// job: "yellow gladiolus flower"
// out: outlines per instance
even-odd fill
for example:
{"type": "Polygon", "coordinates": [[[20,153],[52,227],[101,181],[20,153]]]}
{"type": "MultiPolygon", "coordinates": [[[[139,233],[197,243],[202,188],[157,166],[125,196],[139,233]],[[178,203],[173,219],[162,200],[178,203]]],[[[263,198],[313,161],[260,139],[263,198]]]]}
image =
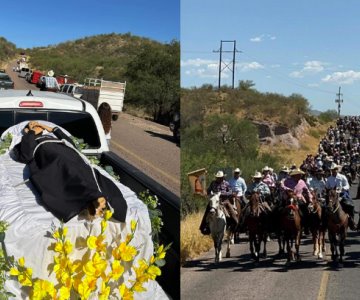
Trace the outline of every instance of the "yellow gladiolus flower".
{"type": "Polygon", "coordinates": [[[132,300],[134,299],[133,294],[133,293],[130,289],[126,287],[125,283],[124,283],[120,285],[119,289],[120,295],[122,300],[132,300]]]}
{"type": "Polygon", "coordinates": [[[136,255],[137,255],[137,251],[135,247],[131,246],[126,244],[126,242],[122,242],[119,247],[113,250],[113,254],[114,258],[120,260],[120,259],[124,261],[129,261],[133,260],[136,255]]]}
{"type": "Polygon", "coordinates": [[[146,273],[145,273],[148,268],[148,266],[147,262],[143,259],[138,262],[139,264],[139,266],[134,268],[136,274],[136,278],[137,282],[141,283],[144,282],[148,281],[149,277],[146,273]]]}
{"type": "MultiPolygon", "coordinates": [[[[20,273],[18,276],[18,280],[21,285],[24,286],[32,286],[31,276],[30,278],[27,274],[23,273],[20,273]]],[[[31,272],[32,274],[32,270],[31,269],[27,269],[27,270],[31,270],[31,272]]]]}
{"type": "Polygon", "coordinates": [[[94,291],[96,287],[96,278],[89,277],[85,277],[85,279],[79,284],[78,288],[78,292],[82,300],[84,299],[88,299],[92,291],[94,291]]]}
{"type": "Polygon", "coordinates": [[[96,249],[97,252],[106,252],[106,244],[104,243],[103,242],[105,238],[105,236],[103,235],[101,235],[97,237],[95,236],[90,236],[87,240],[87,245],[89,249],[96,249]]]}
{"type": "Polygon", "coordinates": [[[124,272],[124,268],[121,264],[120,261],[116,260],[114,262],[113,260],[112,267],[111,278],[114,280],[118,280],[122,275],[124,272]]]}
{"type": "Polygon", "coordinates": [[[99,300],[107,300],[109,298],[110,292],[110,287],[105,285],[107,284],[104,282],[102,282],[101,289],[99,295],[99,300]]]}
{"type": "Polygon", "coordinates": [[[56,295],[56,291],[53,284],[51,282],[44,280],[38,279],[40,280],[36,280],[33,286],[33,290],[31,295],[31,299],[48,299],[47,296],[49,296],[54,299],[55,299],[56,295]]]}
{"type": "Polygon", "coordinates": [[[62,231],[62,236],[65,237],[66,237],[66,236],[68,232],[68,228],[66,227],[64,227],[62,231]]]}
{"type": "Polygon", "coordinates": [[[142,286],[142,283],[138,282],[137,282],[133,285],[132,290],[134,290],[136,292],[143,292],[147,290],[142,286]]]}
{"type": "Polygon", "coordinates": [[[9,272],[10,274],[10,275],[14,276],[18,276],[20,272],[19,271],[19,270],[15,268],[11,268],[9,272]]]}
{"type": "Polygon", "coordinates": [[[65,254],[70,254],[72,251],[73,246],[71,242],[68,240],[66,240],[64,244],[64,250],[65,254]]]}
{"type": "Polygon", "coordinates": [[[156,277],[161,275],[161,271],[160,268],[154,265],[152,265],[148,268],[147,273],[149,276],[150,280],[155,280],[156,277]]]}
{"type": "Polygon", "coordinates": [[[134,220],[131,220],[131,231],[134,232],[136,228],[137,224],[138,223],[134,220]]]}
{"type": "Polygon", "coordinates": [[[70,289],[68,287],[64,286],[60,288],[60,295],[58,299],[61,300],[66,300],[70,298],[70,289]]]}
{"type": "Polygon", "coordinates": [[[104,218],[101,222],[101,233],[103,233],[107,227],[107,222],[104,218]]]}
{"type": "Polygon", "coordinates": [[[25,263],[25,259],[26,258],[22,257],[18,260],[19,265],[22,267],[24,267],[25,263]]]}
{"type": "Polygon", "coordinates": [[[166,251],[164,251],[164,246],[163,245],[159,246],[159,247],[156,252],[158,260],[159,259],[164,259],[166,255],[166,251]]]}
{"type": "Polygon", "coordinates": [[[106,210],[104,214],[104,220],[106,220],[106,221],[110,219],[112,216],[113,214],[114,213],[109,210],[106,210]]]}
{"type": "Polygon", "coordinates": [[[59,242],[56,242],[55,246],[54,251],[59,253],[63,253],[63,244],[60,240],[59,242]]]}
{"type": "Polygon", "coordinates": [[[56,239],[60,239],[60,235],[59,230],[57,230],[51,235],[56,239]]]}
{"type": "Polygon", "coordinates": [[[92,260],[87,262],[83,268],[83,270],[87,275],[91,277],[96,278],[100,277],[102,274],[106,269],[107,265],[107,261],[101,258],[99,254],[99,253],[96,252],[93,256],[92,260]]]}

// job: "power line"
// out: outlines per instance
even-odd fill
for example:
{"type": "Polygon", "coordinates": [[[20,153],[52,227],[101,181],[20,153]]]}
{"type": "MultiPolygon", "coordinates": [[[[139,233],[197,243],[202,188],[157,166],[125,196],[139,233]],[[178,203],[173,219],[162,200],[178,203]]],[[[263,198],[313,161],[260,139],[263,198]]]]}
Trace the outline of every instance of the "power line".
{"type": "Polygon", "coordinates": [[[225,40],[221,40],[220,45],[220,49],[215,51],[215,50],[212,52],[219,53],[220,53],[219,60],[219,70],[218,87],[219,91],[221,87],[221,75],[224,70],[229,69],[232,73],[232,88],[234,89],[235,68],[235,54],[239,52],[241,52],[236,49],[236,42],[235,40],[231,41],[225,40]],[[223,60],[223,53],[232,53],[232,61],[228,62],[223,60]],[[233,44],[233,48],[231,51],[227,50],[223,50],[223,42],[224,44],[228,43],[232,43],[233,44]]]}
{"type": "Polygon", "coordinates": [[[341,103],[343,103],[343,99],[341,99],[341,98],[343,94],[341,92],[340,94],[341,88],[342,87],[339,87],[339,91],[336,95],[339,97],[334,101],[337,103],[338,103],[338,117],[340,117],[341,103]]]}

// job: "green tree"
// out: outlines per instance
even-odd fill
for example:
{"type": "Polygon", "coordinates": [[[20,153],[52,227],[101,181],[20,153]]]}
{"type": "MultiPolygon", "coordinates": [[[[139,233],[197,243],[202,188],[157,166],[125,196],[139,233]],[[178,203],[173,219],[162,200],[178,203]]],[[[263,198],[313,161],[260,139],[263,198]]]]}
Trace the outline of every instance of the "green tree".
{"type": "Polygon", "coordinates": [[[128,91],[127,100],[137,104],[145,108],[145,110],[153,116],[154,121],[161,122],[166,122],[172,109],[179,107],[180,95],[180,75],[179,71],[180,65],[180,47],[179,42],[174,41],[167,45],[155,44],[151,44],[145,45],[127,66],[126,76],[128,81],[128,91]]]}

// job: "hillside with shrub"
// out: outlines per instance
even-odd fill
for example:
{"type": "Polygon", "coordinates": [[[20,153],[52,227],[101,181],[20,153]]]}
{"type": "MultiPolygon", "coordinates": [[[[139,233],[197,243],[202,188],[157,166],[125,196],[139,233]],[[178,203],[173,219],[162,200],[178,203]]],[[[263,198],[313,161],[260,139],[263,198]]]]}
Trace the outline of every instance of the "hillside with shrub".
{"type": "Polygon", "coordinates": [[[12,58],[16,55],[17,51],[16,45],[8,41],[3,37],[0,37],[0,65],[1,65],[7,61],[12,58]]]}
{"type": "Polygon", "coordinates": [[[51,70],[55,71],[55,76],[67,74],[78,82],[83,83],[86,78],[101,78],[105,80],[127,82],[127,89],[125,95],[124,109],[143,111],[145,115],[157,122],[167,125],[175,112],[179,111],[180,93],[180,45],[178,41],[174,40],[169,43],[162,43],[146,38],[134,36],[129,33],[119,34],[112,33],[86,37],[72,41],[68,41],[55,45],[50,45],[46,47],[37,47],[29,49],[17,49],[15,45],[8,43],[4,40],[0,40],[0,54],[3,61],[13,59],[16,53],[25,52],[31,68],[40,70],[44,72],[51,70]]]}

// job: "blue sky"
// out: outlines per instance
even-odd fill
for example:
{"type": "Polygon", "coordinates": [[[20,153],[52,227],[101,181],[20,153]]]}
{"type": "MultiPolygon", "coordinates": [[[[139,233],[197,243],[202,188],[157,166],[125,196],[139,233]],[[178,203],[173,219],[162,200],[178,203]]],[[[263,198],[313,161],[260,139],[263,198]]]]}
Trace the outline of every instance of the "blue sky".
{"type": "Polygon", "coordinates": [[[1,1],[1,24],[0,35],[20,47],[29,48],[37,46],[45,46],[98,34],[113,33],[125,33],[129,32],[134,35],[145,37],[162,42],[169,42],[174,39],[180,40],[180,0],[154,0],[150,1],[144,0],[73,0],[51,1],[30,1],[18,0],[16,1],[1,1]]]}
{"type": "MultiPolygon", "coordinates": [[[[236,48],[243,53],[236,53],[235,87],[240,80],[254,80],[256,90],[264,92],[274,92],[286,95],[297,93],[308,99],[312,108],[323,111],[330,109],[338,109],[335,100],[340,85],[344,101],[341,108],[341,114],[360,115],[360,1],[310,0],[295,1],[281,0],[254,0],[250,1],[232,0],[181,0],[181,85],[185,87],[200,86],[206,82],[218,86],[219,53],[213,53],[213,50],[219,50],[221,40],[236,40],[236,48]]],[[[231,73],[223,71],[222,76],[222,83],[231,85],[231,73]]],[[[232,58],[230,54],[224,54],[223,61],[230,62],[232,58]]],[[[232,50],[227,45],[223,50],[232,50]]]]}

